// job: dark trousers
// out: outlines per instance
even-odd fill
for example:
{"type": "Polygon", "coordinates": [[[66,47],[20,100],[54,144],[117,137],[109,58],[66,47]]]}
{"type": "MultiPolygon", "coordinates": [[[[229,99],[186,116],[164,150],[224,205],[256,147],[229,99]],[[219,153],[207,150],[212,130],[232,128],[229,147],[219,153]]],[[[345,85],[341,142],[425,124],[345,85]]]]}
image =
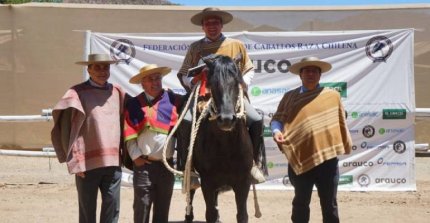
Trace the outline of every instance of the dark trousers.
{"type": "MultiPolygon", "coordinates": [[[[174,175],[168,170],[166,168],[162,162],[158,161],[154,161],[150,164],[145,164],[142,166],[138,167],[134,165],[133,185],[134,187],[134,202],[133,206],[134,212],[134,223],[148,223],[150,215],[151,207],[153,206],[152,222],[157,223],[167,223],[168,220],[170,204],[173,191],[174,181],[174,175]]],[[[167,161],[172,165],[172,160],[167,161]]]]}
{"type": "Polygon", "coordinates": [[[290,165],[288,167],[288,173],[290,181],[294,187],[295,195],[292,204],[293,208],[291,218],[293,223],[305,223],[309,222],[310,212],[309,203],[310,205],[313,186],[315,185],[319,195],[323,218],[324,223],[339,223],[337,199],[337,190],[339,178],[338,158],[333,158],[322,163],[309,171],[299,175],[296,175],[290,165]]]}
{"type": "Polygon", "coordinates": [[[76,185],[78,193],[79,209],[79,223],[96,223],[96,214],[98,190],[100,190],[102,198],[102,203],[101,207],[100,220],[101,223],[114,223],[118,222],[120,205],[120,188],[122,172],[120,167],[105,167],[87,171],[86,170],[84,179],[78,176],[75,176],[76,185]]]}

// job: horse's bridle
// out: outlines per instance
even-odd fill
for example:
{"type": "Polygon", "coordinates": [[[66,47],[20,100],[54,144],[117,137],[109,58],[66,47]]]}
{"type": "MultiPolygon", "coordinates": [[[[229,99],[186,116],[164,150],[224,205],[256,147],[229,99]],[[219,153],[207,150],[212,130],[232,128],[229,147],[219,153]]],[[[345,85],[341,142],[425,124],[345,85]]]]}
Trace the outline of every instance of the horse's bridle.
{"type": "MultiPolygon", "coordinates": [[[[235,114],[238,119],[245,118],[246,116],[244,106],[244,97],[243,88],[239,83],[239,94],[236,101],[235,110],[236,113],[235,114]]],[[[210,99],[207,105],[205,106],[209,106],[209,111],[208,111],[210,115],[209,118],[209,120],[216,120],[220,115],[217,109],[213,98],[211,93],[210,99]]]]}

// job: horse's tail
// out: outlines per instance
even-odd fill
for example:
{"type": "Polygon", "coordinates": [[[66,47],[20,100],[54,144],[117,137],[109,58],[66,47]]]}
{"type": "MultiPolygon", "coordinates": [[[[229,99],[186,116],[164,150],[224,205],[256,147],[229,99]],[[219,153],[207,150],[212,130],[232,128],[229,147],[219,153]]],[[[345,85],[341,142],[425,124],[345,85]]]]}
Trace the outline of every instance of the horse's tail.
{"type": "Polygon", "coordinates": [[[257,218],[260,218],[262,215],[259,204],[257,196],[256,187],[255,189],[255,184],[252,184],[253,193],[254,197],[254,201],[255,215],[253,215],[257,218]]]}

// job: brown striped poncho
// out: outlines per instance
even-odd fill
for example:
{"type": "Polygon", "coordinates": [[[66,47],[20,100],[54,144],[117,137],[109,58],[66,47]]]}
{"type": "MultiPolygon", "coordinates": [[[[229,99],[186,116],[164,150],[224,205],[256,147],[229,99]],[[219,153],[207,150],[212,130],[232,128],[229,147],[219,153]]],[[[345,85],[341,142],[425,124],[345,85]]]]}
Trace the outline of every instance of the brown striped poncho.
{"type": "Polygon", "coordinates": [[[287,141],[277,146],[285,153],[289,163],[296,174],[301,174],[326,161],[342,154],[349,154],[351,150],[352,144],[351,138],[346,124],[344,109],[338,92],[327,88],[319,88],[309,92],[300,93],[300,87],[285,94],[282,99],[272,120],[276,120],[284,124],[283,135],[287,141]]]}
{"type": "Polygon", "coordinates": [[[239,67],[243,76],[245,74],[254,67],[247,53],[244,45],[241,41],[226,37],[213,42],[206,42],[202,39],[191,44],[189,49],[184,59],[184,61],[178,73],[183,74],[187,74],[189,69],[198,65],[199,60],[203,57],[207,56],[211,54],[221,55],[228,56],[235,59],[239,55],[241,55],[241,59],[239,62],[239,67]]]}

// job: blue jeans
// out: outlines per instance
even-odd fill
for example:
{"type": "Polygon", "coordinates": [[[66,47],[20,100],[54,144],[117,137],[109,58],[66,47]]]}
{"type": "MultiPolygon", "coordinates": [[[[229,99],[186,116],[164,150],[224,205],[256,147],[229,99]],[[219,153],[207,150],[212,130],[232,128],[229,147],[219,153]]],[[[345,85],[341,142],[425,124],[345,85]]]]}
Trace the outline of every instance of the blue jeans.
{"type": "Polygon", "coordinates": [[[323,218],[323,223],[339,223],[337,199],[337,190],[339,178],[338,158],[334,158],[329,160],[328,160],[308,171],[297,176],[290,165],[288,167],[288,174],[290,181],[294,187],[295,195],[292,204],[292,213],[291,220],[295,223],[305,223],[309,222],[310,212],[309,203],[310,205],[313,186],[315,185],[319,195],[323,218]]]}

